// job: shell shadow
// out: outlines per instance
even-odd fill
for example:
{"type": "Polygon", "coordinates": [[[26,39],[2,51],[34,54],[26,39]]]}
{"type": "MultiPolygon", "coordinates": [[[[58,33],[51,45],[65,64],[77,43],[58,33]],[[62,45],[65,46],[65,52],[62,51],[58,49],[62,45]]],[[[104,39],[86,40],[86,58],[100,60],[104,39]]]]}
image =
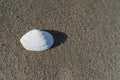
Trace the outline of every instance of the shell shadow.
{"type": "Polygon", "coordinates": [[[67,39],[67,35],[64,33],[59,31],[51,30],[44,30],[42,31],[47,31],[48,32],[52,35],[54,39],[54,43],[52,47],[53,48],[60,46],[59,45],[64,43],[67,39]]]}

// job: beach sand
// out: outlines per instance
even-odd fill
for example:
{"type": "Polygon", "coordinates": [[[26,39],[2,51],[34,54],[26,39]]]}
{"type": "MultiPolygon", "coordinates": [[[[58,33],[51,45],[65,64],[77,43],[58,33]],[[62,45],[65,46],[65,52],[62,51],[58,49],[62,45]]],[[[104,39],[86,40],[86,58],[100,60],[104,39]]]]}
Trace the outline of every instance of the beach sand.
{"type": "Polygon", "coordinates": [[[120,80],[120,0],[0,0],[0,80],[120,80]],[[48,50],[40,52],[33,52],[25,50],[20,43],[20,39],[24,34],[33,29],[52,30],[55,37],[56,42],[54,47],[48,50]]]}

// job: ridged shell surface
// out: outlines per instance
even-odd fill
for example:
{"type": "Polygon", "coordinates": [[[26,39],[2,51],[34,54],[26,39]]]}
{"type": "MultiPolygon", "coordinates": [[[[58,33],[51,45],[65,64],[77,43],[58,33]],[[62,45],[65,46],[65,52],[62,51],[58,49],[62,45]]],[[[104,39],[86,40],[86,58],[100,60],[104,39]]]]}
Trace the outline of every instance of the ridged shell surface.
{"type": "Polygon", "coordinates": [[[52,46],[54,42],[53,36],[49,33],[45,31],[35,29],[33,30],[32,30],[23,35],[21,39],[20,40],[21,43],[26,50],[33,51],[41,51],[49,49],[51,46],[52,48],[52,46]]]}

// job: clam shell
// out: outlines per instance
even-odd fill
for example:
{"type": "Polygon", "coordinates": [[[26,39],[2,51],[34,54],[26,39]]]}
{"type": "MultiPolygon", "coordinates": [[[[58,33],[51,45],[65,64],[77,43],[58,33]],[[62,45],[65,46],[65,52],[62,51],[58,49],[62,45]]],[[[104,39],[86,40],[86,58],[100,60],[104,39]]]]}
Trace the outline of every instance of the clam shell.
{"type": "Polygon", "coordinates": [[[23,35],[21,39],[20,40],[21,43],[26,50],[33,51],[41,51],[49,49],[53,44],[54,42],[53,36],[49,33],[45,31],[35,29],[33,30],[32,30],[23,35]]]}

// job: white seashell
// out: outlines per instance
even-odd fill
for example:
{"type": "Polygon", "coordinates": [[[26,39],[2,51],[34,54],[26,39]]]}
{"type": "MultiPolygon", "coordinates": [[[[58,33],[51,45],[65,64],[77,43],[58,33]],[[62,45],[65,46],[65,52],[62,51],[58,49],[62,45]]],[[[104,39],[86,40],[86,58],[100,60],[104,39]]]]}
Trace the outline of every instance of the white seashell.
{"type": "Polygon", "coordinates": [[[28,32],[24,35],[22,37],[20,40],[21,43],[26,50],[33,51],[41,51],[49,49],[53,44],[54,42],[53,36],[49,33],[48,32],[35,29],[33,30],[32,30],[28,32]]]}

